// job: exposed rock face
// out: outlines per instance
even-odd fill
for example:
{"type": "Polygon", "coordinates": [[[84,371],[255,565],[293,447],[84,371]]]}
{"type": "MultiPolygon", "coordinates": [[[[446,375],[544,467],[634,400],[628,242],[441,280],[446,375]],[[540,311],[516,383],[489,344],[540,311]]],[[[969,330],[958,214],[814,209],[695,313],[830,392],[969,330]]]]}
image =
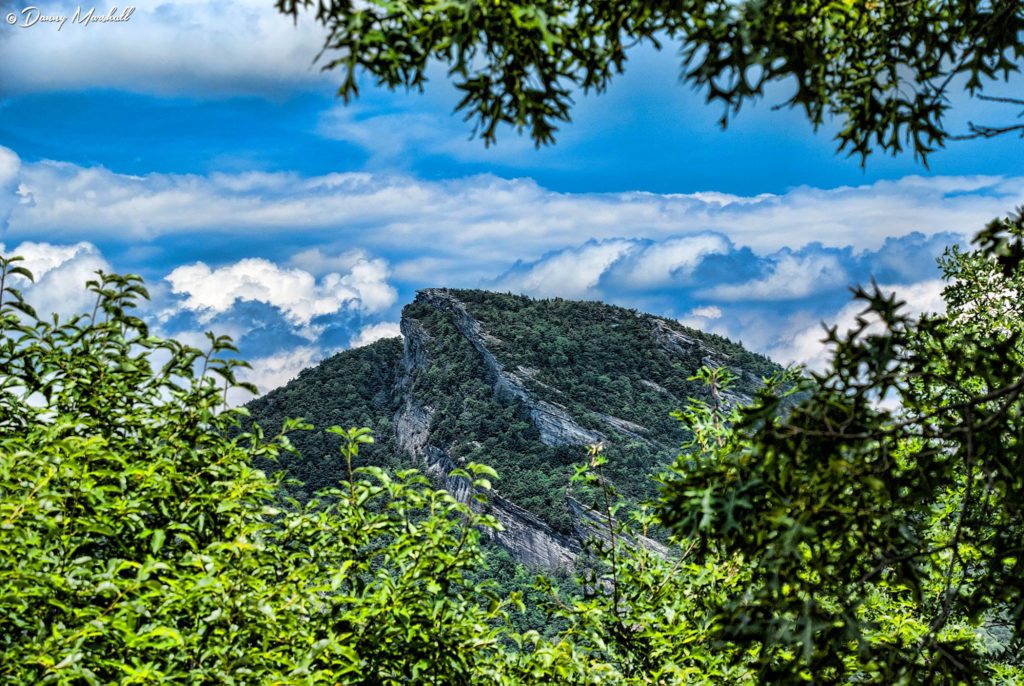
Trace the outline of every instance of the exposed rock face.
{"type": "Polygon", "coordinates": [[[676,330],[669,326],[665,320],[657,317],[647,317],[647,321],[651,327],[653,335],[657,342],[668,351],[675,354],[684,354],[695,348],[700,348],[700,344],[695,340],[676,330]]]}
{"type": "Polygon", "coordinates": [[[601,434],[581,428],[562,407],[544,401],[528,400],[526,404],[530,407],[531,419],[540,432],[542,442],[550,446],[569,445],[585,445],[594,443],[600,440],[601,434]]]}
{"type": "Polygon", "coordinates": [[[602,413],[595,413],[601,420],[621,433],[637,440],[647,440],[644,435],[648,432],[647,428],[620,418],[602,413]]]}
{"type": "MultiPolygon", "coordinates": [[[[419,292],[417,300],[451,315],[453,323],[478,354],[492,377],[494,390],[498,395],[522,400],[544,444],[552,446],[593,444],[604,438],[603,434],[581,427],[564,407],[533,397],[524,384],[523,377],[530,378],[534,370],[519,368],[513,372],[508,372],[487,345],[497,342],[468,311],[463,303],[448,290],[428,289],[419,292]]],[[[497,493],[491,493],[486,508],[502,525],[502,530],[487,534],[525,564],[552,569],[571,567],[582,552],[584,541],[595,538],[608,540],[608,522],[600,514],[567,496],[567,506],[573,518],[573,536],[560,533],[535,515],[497,493]]],[[[415,401],[409,391],[414,377],[430,365],[428,347],[430,336],[420,321],[404,315],[400,326],[404,337],[403,373],[399,384],[405,400],[396,414],[394,423],[400,447],[429,473],[443,481],[447,490],[460,500],[481,507],[471,500],[472,484],[461,478],[448,476],[456,466],[445,446],[432,444],[430,431],[432,412],[415,401]]],[[[607,414],[595,413],[599,419],[619,432],[639,440],[645,440],[646,427],[607,414]]],[[[656,327],[668,345],[674,346],[698,344],[666,328],[656,327]]],[[[634,542],[667,553],[663,545],[645,538],[634,542]]]]}
{"type": "Polygon", "coordinates": [[[471,484],[464,478],[450,476],[456,467],[447,451],[442,447],[430,444],[430,429],[433,413],[420,405],[409,391],[414,375],[428,363],[427,342],[429,335],[417,320],[403,317],[401,325],[404,341],[403,365],[404,371],[398,383],[404,402],[396,414],[394,423],[399,447],[427,472],[442,481],[446,489],[462,502],[468,501],[471,493],[471,484]]]}
{"type": "Polygon", "coordinates": [[[497,494],[492,494],[490,498],[490,513],[494,515],[502,525],[503,530],[493,533],[493,538],[501,545],[510,551],[524,564],[552,569],[570,568],[582,551],[581,539],[560,534],[534,515],[497,494]]]}
{"type": "MultiPolygon", "coordinates": [[[[724,366],[738,376],[747,378],[755,381],[747,370],[728,365],[728,361],[721,352],[710,348],[674,329],[663,319],[651,316],[646,318],[652,329],[653,336],[664,349],[674,354],[695,354],[700,356],[702,364],[711,367],[717,367],[724,366]]],[[[728,407],[738,404],[745,404],[751,402],[751,397],[745,394],[727,391],[722,394],[723,403],[728,407]]],[[[651,382],[643,382],[659,388],[660,386],[651,382]]]]}
{"type": "Polygon", "coordinates": [[[602,435],[579,426],[562,406],[533,398],[523,385],[520,376],[507,372],[486,344],[486,340],[491,337],[484,332],[479,322],[469,314],[464,304],[449,291],[441,289],[426,289],[419,292],[416,300],[428,303],[440,310],[451,313],[454,317],[453,321],[459,330],[477,351],[494,378],[495,389],[499,394],[520,398],[529,409],[531,418],[540,433],[542,442],[550,446],[591,444],[600,440],[602,435]]]}
{"type": "MultiPolygon", "coordinates": [[[[577,535],[582,539],[595,538],[610,543],[611,536],[609,529],[609,523],[605,515],[584,505],[573,498],[568,498],[567,503],[575,518],[577,535]]],[[[641,545],[662,555],[668,555],[668,549],[657,541],[644,537],[628,538],[632,544],[641,545]]]]}
{"type": "MultiPolygon", "coordinates": [[[[404,316],[400,325],[404,338],[403,373],[400,384],[405,400],[395,417],[395,428],[400,448],[431,474],[443,481],[446,489],[462,502],[471,502],[472,486],[466,479],[449,475],[456,466],[444,447],[431,444],[430,428],[432,413],[419,405],[408,391],[415,375],[429,364],[427,343],[430,336],[419,321],[404,316]]],[[[533,514],[493,492],[486,508],[502,524],[502,530],[489,534],[525,564],[553,569],[570,567],[582,550],[580,541],[557,532],[533,514]]],[[[529,397],[525,390],[508,376],[484,344],[484,335],[480,326],[456,299],[442,292],[425,291],[430,301],[456,314],[460,331],[471,341],[495,376],[497,389],[525,399],[529,397]]],[[[574,435],[589,435],[565,416],[538,424],[547,428],[549,439],[574,435]]],[[[543,408],[530,416],[546,416],[543,408]]]]}

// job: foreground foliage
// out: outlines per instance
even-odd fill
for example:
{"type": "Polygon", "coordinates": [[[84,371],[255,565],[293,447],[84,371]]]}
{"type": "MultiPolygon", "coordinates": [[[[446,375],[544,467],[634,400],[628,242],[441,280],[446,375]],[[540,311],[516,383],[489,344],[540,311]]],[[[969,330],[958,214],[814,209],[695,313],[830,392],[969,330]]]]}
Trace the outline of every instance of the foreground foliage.
{"type": "MultiPolygon", "coordinates": [[[[341,71],[340,95],[347,100],[359,93],[359,75],[366,73],[379,85],[423,89],[435,63],[443,66],[463,97],[456,106],[486,142],[494,142],[500,124],[528,130],[537,145],[553,143],[558,123],[570,121],[575,92],[603,91],[625,67],[631,49],[640,44],[673,45],[681,57],[681,80],[701,90],[709,102],[723,106],[722,125],[746,103],[771,92],[787,92],[779,106],[799,108],[816,128],[828,119],[837,120],[839,149],[863,158],[875,149],[894,154],[908,146],[921,159],[956,135],[943,121],[958,90],[974,96],[1020,69],[1024,54],[1024,6],[1017,0],[909,0],[902,2],[715,0],[542,1],[438,0],[276,0],[280,11],[293,17],[315,4],[315,18],[327,28],[324,68],[341,71]]],[[[983,138],[1024,131],[1010,116],[1010,124],[972,124],[967,135],[983,138]]],[[[1024,99],[988,97],[1019,108],[1024,99]]]]}
{"type": "Polygon", "coordinates": [[[719,610],[718,636],[759,648],[759,671],[768,680],[868,680],[878,683],[959,683],[993,675],[999,683],[1024,665],[1024,410],[1024,311],[1024,213],[993,222],[977,239],[980,249],[968,253],[952,247],[943,258],[946,312],[913,320],[901,314],[897,300],[876,290],[856,292],[866,307],[850,334],[828,333],[836,354],[831,368],[798,385],[805,397],[785,413],[778,387],[768,386],[753,405],[733,417],[734,430],[706,446],[701,459],[682,458],[668,484],[664,516],[675,531],[722,555],[742,556],[752,576],[719,610]]]}
{"type": "MultiPolygon", "coordinates": [[[[497,626],[513,599],[486,598],[486,587],[467,585],[465,571],[480,564],[479,531],[495,524],[410,470],[390,477],[378,469],[365,469],[303,508],[274,509],[276,482],[251,466],[254,459],[272,459],[288,446],[284,435],[266,439],[259,430],[230,437],[241,412],[223,407],[237,364],[217,357],[230,344],[215,337],[208,352],[153,338],[130,310],[145,291],[136,277],[104,276],[90,287],[98,294],[94,313],[64,321],[37,319],[10,284],[30,276],[13,261],[2,263],[0,439],[0,677],[4,683],[153,683],[171,681],[214,683],[486,683],[513,678],[520,668],[505,652],[497,626]]],[[[348,464],[371,439],[366,430],[339,431],[348,464]]],[[[484,490],[489,469],[469,464],[465,476],[484,490]]]]}

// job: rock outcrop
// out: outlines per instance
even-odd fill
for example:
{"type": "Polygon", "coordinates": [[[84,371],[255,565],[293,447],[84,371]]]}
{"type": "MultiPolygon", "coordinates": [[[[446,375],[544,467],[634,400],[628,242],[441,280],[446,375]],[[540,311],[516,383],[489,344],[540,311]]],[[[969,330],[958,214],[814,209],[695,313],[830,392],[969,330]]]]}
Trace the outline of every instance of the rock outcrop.
{"type": "Polygon", "coordinates": [[[527,391],[518,375],[507,372],[486,344],[487,335],[477,320],[470,315],[464,304],[446,289],[426,289],[418,292],[417,301],[424,302],[452,315],[455,325],[480,355],[482,360],[493,376],[495,390],[503,396],[520,398],[530,411],[531,419],[539,431],[542,442],[549,446],[572,445],[585,445],[595,443],[602,439],[602,434],[583,428],[572,418],[564,407],[535,398],[527,391]]]}
{"type": "MultiPolygon", "coordinates": [[[[526,407],[543,443],[550,446],[594,444],[603,439],[603,434],[582,427],[563,406],[535,398],[526,388],[522,377],[531,378],[533,370],[521,368],[508,372],[488,346],[498,340],[489,334],[452,292],[441,289],[426,289],[418,293],[417,300],[451,316],[451,320],[477,353],[492,378],[495,392],[502,397],[519,399],[526,407]]],[[[608,522],[601,514],[566,496],[566,504],[573,518],[573,536],[559,532],[535,515],[497,493],[491,493],[486,508],[501,524],[501,530],[488,534],[498,543],[514,554],[522,563],[551,569],[571,567],[582,552],[585,541],[594,538],[608,540],[608,522]]],[[[418,320],[404,315],[400,325],[404,337],[403,372],[400,385],[405,399],[394,420],[399,447],[431,474],[443,481],[447,489],[460,500],[478,506],[471,498],[471,486],[465,479],[448,476],[455,466],[445,446],[432,444],[430,435],[431,411],[419,405],[408,391],[415,376],[429,366],[429,334],[418,320]]],[[[645,442],[646,427],[607,414],[594,413],[600,420],[620,433],[645,442]]],[[[697,344],[667,328],[656,327],[666,344],[672,346],[697,344]]],[[[641,538],[633,542],[666,553],[662,545],[650,539],[641,538]]]]}
{"type": "MultiPolygon", "coordinates": [[[[461,501],[477,505],[471,499],[471,484],[462,478],[449,476],[455,465],[445,447],[430,443],[431,412],[417,403],[409,392],[414,376],[429,365],[428,347],[429,335],[420,322],[404,316],[400,324],[404,339],[403,370],[400,386],[404,401],[394,420],[399,447],[427,472],[442,480],[447,490],[461,501]]],[[[477,351],[494,378],[495,390],[500,394],[521,399],[527,406],[544,442],[550,445],[582,444],[596,441],[600,437],[579,427],[565,411],[550,404],[532,399],[516,377],[507,373],[486,345],[487,336],[480,325],[457,299],[445,291],[429,290],[420,292],[420,299],[453,315],[456,326],[477,351]]],[[[514,554],[522,563],[551,569],[571,567],[582,550],[581,539],[559,533],[535,515],[496,493],[491,493],[486,508],[501,523],[501,530],[490,533],[494,540],[514,554]]]]}

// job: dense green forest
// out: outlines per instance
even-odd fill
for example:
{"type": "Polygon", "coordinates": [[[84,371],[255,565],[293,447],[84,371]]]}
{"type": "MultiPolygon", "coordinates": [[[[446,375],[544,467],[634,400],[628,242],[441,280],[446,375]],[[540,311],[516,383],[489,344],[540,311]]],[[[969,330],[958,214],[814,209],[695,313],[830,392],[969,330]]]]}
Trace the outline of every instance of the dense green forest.
{"type": "MultiPolygon", "coordinates": [[[[455,293],[495,341],[492,351],[507,368],[530,370],[525,385],[541,399],[562,404],[587,428],[599,431],[610,430],[599,415],[611,415],[645,428],[654,441],[669,442],[676,449],[683,439],[678,425],[663,408],[677,409],[687,398],[707,394],[701,383],[691,378],[695,371],[709,362],[731,367],[739,373],[735,390],[750,396],[757,390],[761,379],[778,371],[778,367],[762,355],[748,351],[725,338],[683,326],[676,322],[596,302],[583,302],[560,299],[532,299],[524,296],[460,290],[455,293]],[[658,338],[667,330],[680,336],[674,346],[658,338]]],[[[628,463],[628,470],[650,472],[651,463],[628,463]]]]}

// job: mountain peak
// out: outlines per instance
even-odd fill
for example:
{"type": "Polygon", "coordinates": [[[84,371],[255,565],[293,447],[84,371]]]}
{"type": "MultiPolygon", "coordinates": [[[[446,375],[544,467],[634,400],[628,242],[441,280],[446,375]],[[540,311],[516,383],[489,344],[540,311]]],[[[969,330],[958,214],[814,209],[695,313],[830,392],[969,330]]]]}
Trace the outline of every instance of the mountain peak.
{"type": "Polygon", "coordinates": [[[751,394],[776,365],[721,337],[687,328],[671,320],[597,302],[543,299],[477,290],[426,288],[402,310],[402,338],[342,353],[251,404],[252,415],[270,431],[286,415],[307,417],[319,430],[293,439],[302,456],[285,464],[290,474],[306,484],[293,494],[303,498],[341,478],[339,466],[329,460],[337,440],[321,430],[333,424],[371,426],[378,438],[365,457],[379,466],[420,467],[461,498],[469,498],[469,485],[449,476],[453,469],[470,461],[492,465],[500,475],[490,507],[506,527],[497,540],[524,562],[551,567],[568,565],[580,551],[580,540],[590,532],[588,494],[569,484],[574,465],[585,459],[585,445],[603,442],[609,458],[604,472],[627,498],[642,499],[655,494],[651,474],[672,462],[686,436],[669,414],[706,390],[690,379],[701,365],[729,366],[737,375],[732,400],[751,394]]]}

